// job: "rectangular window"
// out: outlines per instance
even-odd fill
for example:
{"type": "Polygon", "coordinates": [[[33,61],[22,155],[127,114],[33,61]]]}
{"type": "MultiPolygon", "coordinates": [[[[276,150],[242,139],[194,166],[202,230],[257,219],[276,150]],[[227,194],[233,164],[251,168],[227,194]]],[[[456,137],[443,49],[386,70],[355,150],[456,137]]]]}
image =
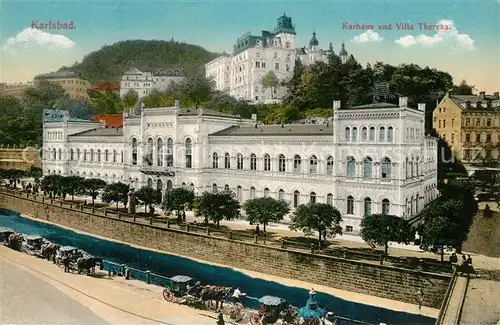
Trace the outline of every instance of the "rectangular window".
{"type": "Polygon", "coordinates": [[[447,141],[446,140],[446,134],[443,134],[443,140],[447,141]]]}
{"type": "Polygon", "coordinates": [[[455,134],[452,134],[452,136],[451,143],[454,144],[455,138],[455,134]]]}
{"type": "Polygon", "coordinates": [[[260,68],[261,67],[260,62],[256,62],[256,68],[260,68]]]}
{"type": "Polygon", "coordinates": [[[278,70],[279,70],[279,63],[275,63],[275,69],[278,70]]]}
{"type": "Polygon", "coordinates": [[[266,67],[266,63],[264,62],[261,63],[261,68],[265,69],[266,67]]]}
{"type": "Polygon", "coordinates": [[[466,118],[465,120],[465,124],[466,126],[470,126],[470,118],[466,118]]]}
{"type": "Polygon", "coordinates": [[[438,127],[441,128],[441,120],[439,120],[438,123],[438,127]]]}
{"type": "Polygon", "coordinates": [[[480,138],[481,138],[480,134],[476,134],[476,142],[480,142],[481,141],[480,138]]]}
{"type": "Polygon", "coordinates": [[[288,65],[286,65],[286,71],[289,72],[290,70],[290,66],[288,65]]]}
{"type": "Polygon", "coordinates": [[[487,159],[491,159],[492,157],[492,150],[486,150],[486,154],[485,158],[487,159]]]}
{"type": "Polygon", "coordinates": [[[466,134],[465,135],[465,142],[470,142],[470,134],[468,133],[466,134]]]}
{"type": "Polygon", "coordinates": [[[487,121],[487,125],[488,127],[491,126],[491,118],[488,118],[487,121]]]}
{"type": "Polygon", "coordinates": [[[480,122],[481,122],[480,118],[476,118],[476,126],[480,126],[480,122]]]}
{"type": "Polygon", "coordinates": [[[486,142],[491,142],[491,134],[486,134],[486,142]]]}
{"type": "Polygon", "coordinates": [[[465,160],[470,160],[470,155],[471,157],[470,152],[470,151],[471,150],[468,149],[464,150],[464,156],[465,160]]]}
{"type": "Polygon", "coordinates": [[[444,118],[443,123],[443,128],[446,128],[446,121],[444,118]]]}
{"type": "Polygon", "coordinates": [[[452,119],[451,127],[452,126],[453,128],[454,125],[454,121],[456,120],[452,119]]]}

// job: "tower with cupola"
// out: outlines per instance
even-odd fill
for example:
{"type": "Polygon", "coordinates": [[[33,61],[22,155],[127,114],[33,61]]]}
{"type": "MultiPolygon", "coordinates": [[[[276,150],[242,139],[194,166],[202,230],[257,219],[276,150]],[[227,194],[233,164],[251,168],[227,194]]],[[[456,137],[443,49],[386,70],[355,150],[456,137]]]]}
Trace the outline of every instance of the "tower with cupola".
{"type": "Polygon", "coordinates": [[[342,63],[346,63],[348,58],[348,52],[346,51],[344,42],[343,41],[341,49],[339,53],[340,58],[342,63]]]}
{"type": "Polygon", "coordinates": [[[292,18],[287,16],[285,14],[277,19],[277,24],[273,32],[274,36],[274,47],[280,47],[288,49],[295,49],[295,43],[296,45],[295,38],[296,33],[295,31],[295,27],[292,23],[292,18]]]}
{"type": "Polygon", "coordinates": [[[310,50],[313,52],[316,52],[320,50],[319,46],[319,42],[316,36],[316,34],[317,33],[313,32],[313,35],[309,43],[310,50]]]}

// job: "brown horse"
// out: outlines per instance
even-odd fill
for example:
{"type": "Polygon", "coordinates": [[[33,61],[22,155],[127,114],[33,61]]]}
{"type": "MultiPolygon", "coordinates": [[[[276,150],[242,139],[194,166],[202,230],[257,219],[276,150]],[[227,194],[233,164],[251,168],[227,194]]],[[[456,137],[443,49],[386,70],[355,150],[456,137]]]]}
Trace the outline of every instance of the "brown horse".
{"type": "Polygon", "coordinates": [[[22,249],[21,248],[22,243],[24,239],[23,235],[19,233],[14,233],[10,235],[8,239],[8,246],[13,249],[18,250],[22,249]]]}
{"type": "Polygon", "coordinates": [[[42,258],[49,260],[54,259],[55,255],[57,251],[60,247],[59,245],[51,243],[45,243],[47,244],[43,244],[41,248],[41,254],[42,258]]]}
{"type": "Polygon", "coordinates": [[[221,310],[223,306],[224,299],[229,296],[234,290],[230,287],[223,287],[208,285],[202,288],[200,295],[200,298],[204,303],[208,301],[211,308],[213,305],[212,301],[215,301],[215,309],[219,311],[219,302],[221,310]]]}

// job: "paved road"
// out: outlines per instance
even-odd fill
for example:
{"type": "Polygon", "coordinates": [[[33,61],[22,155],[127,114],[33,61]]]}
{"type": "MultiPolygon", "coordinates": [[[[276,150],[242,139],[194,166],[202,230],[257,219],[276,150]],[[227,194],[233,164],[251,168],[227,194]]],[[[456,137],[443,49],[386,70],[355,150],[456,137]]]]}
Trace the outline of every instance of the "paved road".
{"type": "Polygon", "coordinates": [[[0,324],[62,324],[66,325],[81,324],[92,324],[99,325],[107,323],[86,307],[69,297],[54,286],[0,258],[0,324]]]}

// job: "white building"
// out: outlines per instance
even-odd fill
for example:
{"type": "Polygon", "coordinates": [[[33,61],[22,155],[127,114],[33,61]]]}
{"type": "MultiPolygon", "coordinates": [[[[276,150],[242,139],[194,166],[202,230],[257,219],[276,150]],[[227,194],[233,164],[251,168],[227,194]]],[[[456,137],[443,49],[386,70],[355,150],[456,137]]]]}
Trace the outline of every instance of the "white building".
{"type": "Polygon", "coordinates": [[[256,125],[256,115],[252,120],[201,109],[168,108],[136,109],[129,115],[125,115],[123,129],[107,129],[100,123],[71,120],[67,118],[47,120],[44,124],[44,150],[43,175],[55,174],[102,178],[108,182],[121,181],[137,188],[145,185],[164,189],[180,186],[190,186],[198,195],[205,191],[231,189],[240,202],[260,196],[269,196],[289,202],[292,207],[312,201],[332,204],[342,213],[345,232],[358,231],[363,215],[373,213],[388,213],[412,219],[437,195],[437,139],[424,135],[424,104],[419,104],[418,109],[407,108],[407,98],[400,98],[400,105],[381,103],[342,109],[339,102],[334,102],[334,120],[325,124],[278,125],[256,125]]]}
{"type": "MultiPolygon", "coordinates": [[[[261,36],[255,36],[247,33],[237,39],[232,55],[225,53],[219,57],[205,64],[206,78],[213,78],[216,83],[216,89],[226,91],[233,97],[254,102],[270,102],[281,101],[286,94],[286,88],[280,85],[276,87],[263,87],[262,78],[272,70],[280,82],[288,81],[292,76],[296,58],[300,59],[306,66],[318,61],[326,61],[329,53],[334,50],[331,45],[329,50],[319,49],[319,43],[314,32],[308,48],[296,48],[295,27],[292,23],[292,19],[285,14],[277,19],[277,25],[273,31],[262,31],[261,36]]],[[[340,55],[344,63],[347,59],[347,53],[343,45],[340,55]]]]}
{"type": "Polygon", "coordinates": [[[184,79],[180,70],[176,69],[171,70],[163,69],[158,69],[147,72],[143,72],[135,68],[132,68],[124,73],[121,79],[120,86],[120,97],[122,98],[130,91],[138,92],[139,98],[146,96],[154,89],[160,92],[165,91],[172,83],[176,83],[184,79]]]}

